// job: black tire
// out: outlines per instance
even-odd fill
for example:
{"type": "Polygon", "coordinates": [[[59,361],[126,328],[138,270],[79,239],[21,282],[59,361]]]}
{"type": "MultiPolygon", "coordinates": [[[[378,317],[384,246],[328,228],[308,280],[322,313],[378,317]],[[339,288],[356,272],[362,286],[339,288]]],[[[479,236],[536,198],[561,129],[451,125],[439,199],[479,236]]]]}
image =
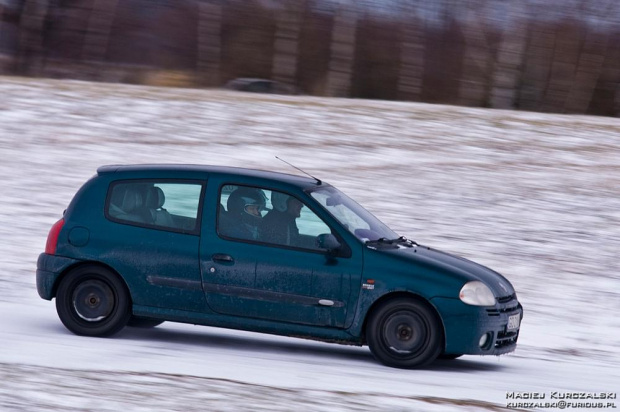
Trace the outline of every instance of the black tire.
{"type": "Polygon", "coordinates": [[[454,360],[464,355],[462,354],[447,354],[443,353],[438,356],[438,359],[447,360],[454,360]]]}
{"type": "Polygon", "coordinates": [[[435,360],[442,351],[443,334],[440,321],[435,312],[424,303],[408,298],[395,298],[380,305],[370,315],[366,330],[366,338],[370,349],[375,358],[385,365],[398,368],[413,368],[425,366],[435,360]]]}
{"type": "Polygon", "coordinates": [[[162,324],[164,320],[134,316],[131,316],[128,322],[127,321],[127,326],[139,328],[152,328],[162,324]]]}
{"type": "Polygon", "coordinates": [[[75,334],[85,336],[110,336],[120,331],[127,323],[131,315],[131,304],[129,294],[123,281],[115,274],[103,267],[94,265],[87,265],[71,270],[62,280],[57,291],[56,302],[57,313],[65,327],[75,334]]]}

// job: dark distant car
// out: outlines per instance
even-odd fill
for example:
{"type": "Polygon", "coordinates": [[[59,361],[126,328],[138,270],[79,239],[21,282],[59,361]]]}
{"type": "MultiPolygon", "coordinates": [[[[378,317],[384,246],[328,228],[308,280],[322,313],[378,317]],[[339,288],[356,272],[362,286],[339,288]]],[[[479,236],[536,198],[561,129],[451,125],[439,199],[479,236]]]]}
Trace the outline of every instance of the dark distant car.
{"type": "Polygon", "coordinates": [[[232,90],[257,93],[275,94],[292,95],[296,95],[300,94],[299,90],[295,87],[284,83],[266,79],[256,78],[237,78],[226,83],[224,88],[232,90]]]}
{"type": "Polygon", "coordinates": [[[242,168],[183,165],[104,166],[78,191],[64,215],[50,230],[45,251],[38,259],[37,288],[42,299],[56,298],[57,315],[69,330],[81,336],[110,336],[128,325],[155,326],[164,320],[308,338],[353,345],[368,345],[376,358],[387,365],[406,368],[424,366],[439,357],[454,358],[464,354],[499,355],[515,350],[523,312],[512,285],[503,276],[479,264],[418,244],[397,234],[336,188],[317,179],[242,168]]]}

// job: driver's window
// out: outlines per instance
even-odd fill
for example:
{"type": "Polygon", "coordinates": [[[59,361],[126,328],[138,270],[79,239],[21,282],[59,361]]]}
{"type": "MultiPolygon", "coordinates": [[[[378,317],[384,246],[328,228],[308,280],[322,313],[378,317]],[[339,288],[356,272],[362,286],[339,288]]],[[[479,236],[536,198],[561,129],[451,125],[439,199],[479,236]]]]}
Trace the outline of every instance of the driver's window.
{"type": "Polygon", "coordinates": [[[312,211],[297,198],[281,192],[255,187],[236,185],[226,185],[221,188],[220,195],[220,210],[218,214],[218,233],[229,238],[239,239],[314,250],[319,250],[316,244],[317,235],[331,233],[330,228],[312,211]]]}
{"type": "Polygon", "coordinates": [[[297,220],[297,224],[301,235],[306,235],[315,237],[321,234],[326,234],[331,232],[328,226],[312,211],[308,207],[304,205],[301,210],[300,216],[297,220]]]}
{"type": "Polygon", "coordinates": [[[337,196],[331,197],[328,193],[313,192],[312,195],[315,198],[331,213],[352,233],[359,230],[370,230],[370,225],[352,210],[345,205],[337,196]]]}
{"type": "Polygon", "coordinates": [[[298,199],[294,197],[281,192],[264,190],[269,200],[270,211],[263,217],[259,233],[259,240],[268,243],[317,250],[316,237],[321,234],[331,233],[329,227],[311,210],[298,199]]]}

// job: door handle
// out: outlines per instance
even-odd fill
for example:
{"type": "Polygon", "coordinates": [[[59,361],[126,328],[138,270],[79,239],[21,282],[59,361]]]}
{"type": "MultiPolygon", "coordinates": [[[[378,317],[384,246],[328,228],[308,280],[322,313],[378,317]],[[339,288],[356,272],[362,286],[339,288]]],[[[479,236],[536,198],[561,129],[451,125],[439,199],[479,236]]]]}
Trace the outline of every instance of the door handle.
{"type": "Polygon", "coordinates": [[[234,261],[233,257],[227,254],[221,254],[220,253],[212,255],[212,260],[217,262],[226,263],[233,263],[234,261]]]}

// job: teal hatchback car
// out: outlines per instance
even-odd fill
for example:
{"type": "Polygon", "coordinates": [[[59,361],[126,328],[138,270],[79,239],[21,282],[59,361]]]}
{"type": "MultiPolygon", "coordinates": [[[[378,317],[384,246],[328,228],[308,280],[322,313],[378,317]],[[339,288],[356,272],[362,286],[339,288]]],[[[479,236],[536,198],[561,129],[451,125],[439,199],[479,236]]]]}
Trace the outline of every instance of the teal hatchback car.
{"type": "Polygon", "coordinates": [[[400,236],[336,188],[314,178],[240,168],[193,165],[124,165],[102,167],[77,193],[61,219],[50,228],[45,251],[39,256],[36,280],[39,295],[46,300],[56,299],[57,312],[64,325],[75,334],[89,336],[109,336],[129,326],[153,326],[169,321],[237,329],[357,345],[368,345],[375,358],[386,365],[404,368],[425,366],[437,358],[454,358],[464,354],[499,355],[516,349],[523,311],[511,283],[498,273],[471,261],[424,246],[400,236]]]}

